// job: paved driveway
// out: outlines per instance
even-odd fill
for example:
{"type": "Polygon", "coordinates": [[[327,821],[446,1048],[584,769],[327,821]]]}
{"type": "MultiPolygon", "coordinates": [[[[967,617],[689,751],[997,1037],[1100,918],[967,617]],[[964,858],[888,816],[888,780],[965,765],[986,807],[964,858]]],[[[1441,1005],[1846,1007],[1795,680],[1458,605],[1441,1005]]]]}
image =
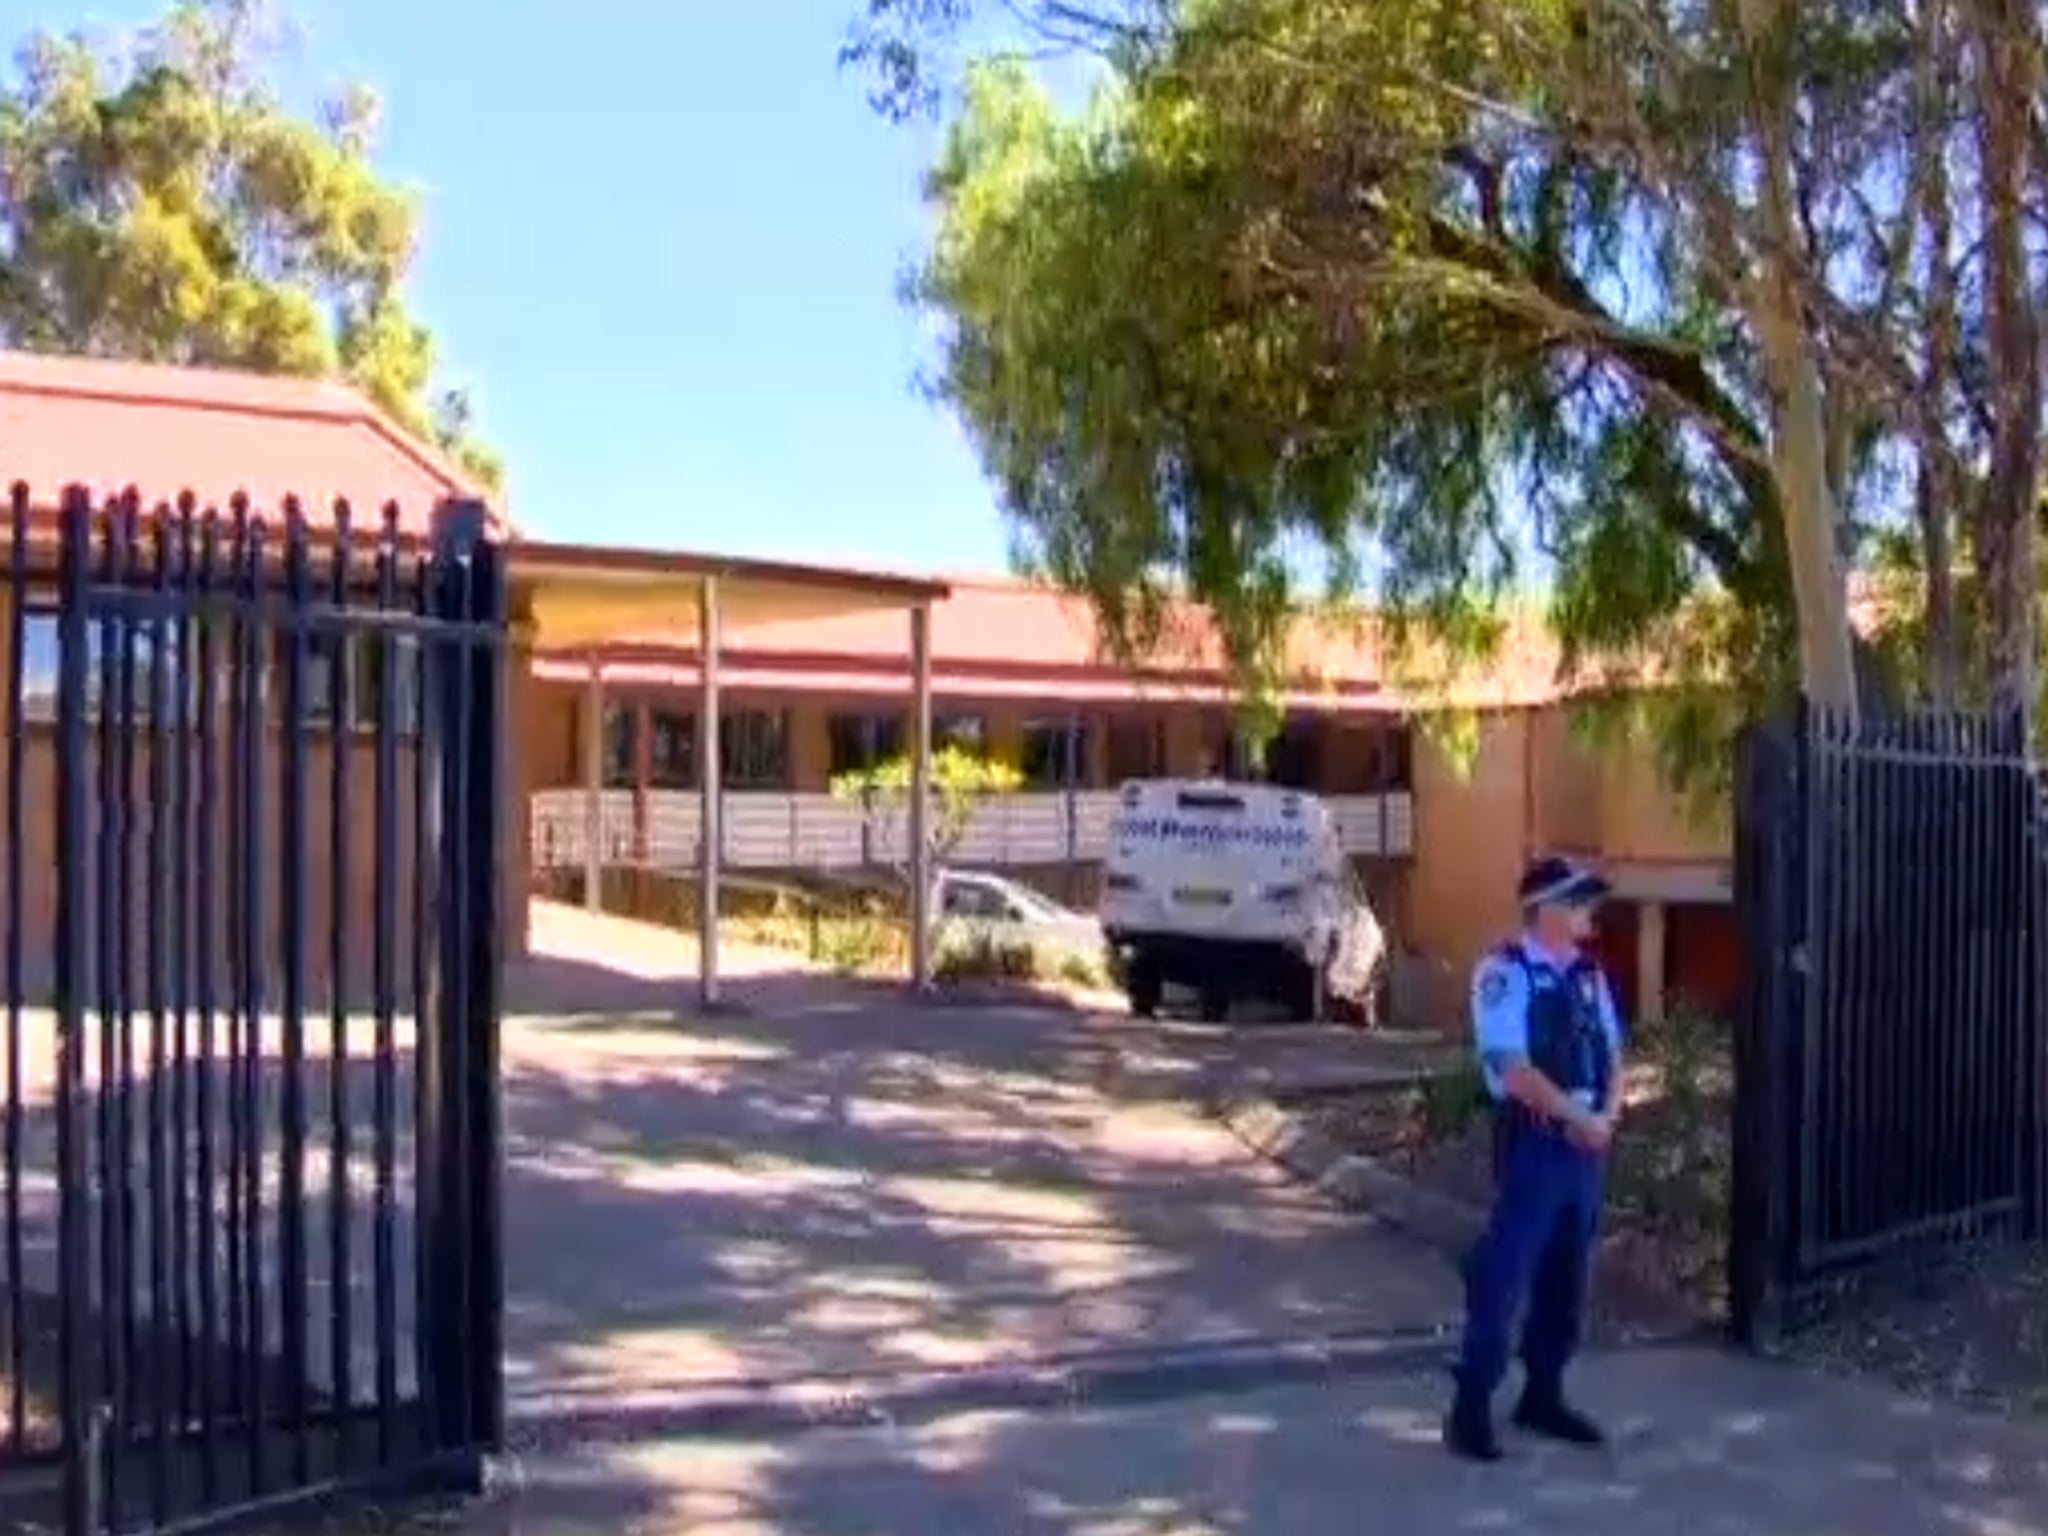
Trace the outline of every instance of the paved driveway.
{"type": "Polygon", "coordinates": [[[1049,1007],[918,1007],[893,990],[792,973],[780,958],[729,955],[741,1010],[708,1018],[666,1011],[691,997],[688,945],[657,931],[554,913],[539,940],[554,953],[517,977],[506,1035],[510,1371],[515,1413],[825,1375],[881,1381],[908,1373],[1153,1345],[1425,1326],[1445,1321],[1456,1290],[1447,1267],[1286,1185],[1173,1095],[1141,1091],[1172,1053],[1146,1025],[1049,1007]]]}
{"type": "MultiPolygon", "coordinates": [[[[1426,1329],[1447,1320],[1457,1289],[1445,1266],[1283,1187],[1181,1103],[1222,1047],[1164,1029],[1046,1009],[928,1009],[818,976],[755,973],[735,987],[750,1011],[709,1020],[670,1014],[691,958],[670,937],[566,931],[556,956],[518,979],[529,1012],[507,1026],[513,1456],[497,1491],[464,1526],[481,1536],[561,1529],[718,1532],[720,1536],[867,1536],[880,1531],[1014,1531],[1043,1536],[1332,1536],[1364,1529],[1611,1536],[1662,1528],[1743,1536],[2048,1536],[2048,1442],[2040,1434],[1705,1350],[1641,1350],[1582,1361],[1579,1391],[1620,1433],[1613,1453],[1590,1458],[1525,1446],[1501,1469],[1454,1464],[1434,1442],[1444,1383],[1427,1350],[1354,1341],[1323,1350],[1245,1350],[1249,1365],[1183,1373],[1162,1390],[1150,1346],[1426,1329]],[[851,1429],[738,1420],[715,1432],[690,1407],[739,1386],[826,1378],[859,1407],[851,1429]],[[1009,1392],[975,1382],[951,1400],[932,1368],[1089,1355],[1092,1369],[1009,1392]],[[599,939],[630,975],[567,957],[599,939]]],[[[783,961],[735,955],[737,970],[774,971],[783,961]]]]}

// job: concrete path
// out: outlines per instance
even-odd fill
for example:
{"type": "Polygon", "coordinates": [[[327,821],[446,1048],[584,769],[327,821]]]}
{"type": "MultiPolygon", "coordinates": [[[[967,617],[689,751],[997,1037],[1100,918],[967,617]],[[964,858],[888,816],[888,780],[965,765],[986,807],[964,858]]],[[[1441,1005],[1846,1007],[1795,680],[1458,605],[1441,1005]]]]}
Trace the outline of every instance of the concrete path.
{"type": "Polygon", "coordinates": [[[1289,1186],[1181,1100],[1124,1087],[1139,1059],[1132,1023],[1045,1006],[953,1008],[912,1004],[900,991],[792,971],[779,956],[726,955],[738,1010],[706,1019],[689,1014],[690,947],[675,935],[554,910],[535,931],[553,949],[518,979],[505,1041],[511,1382],[515,1412],[583,1411],[592,1404],[827,1376],[867,1380],[1111,1349],[1431,1326],[1447,1320],[1455,1289],[1444,1265],[1289,1186]]]}
{"type": "Polygon", "coordinates": [[[1705,1351],[1644,1351],[1583,1362],[1581,1392],[1620,1432],[1616,1449],[1598,1456],[1519,1443],[1509,1464],[1482,1469],[1451,1462],[1435,1443],[1442,1382],[1436,1375],[1359,1377],[1340,1384],[1187,1399],[1141,1408],[966,1414],[911,1427],[824,1431],[770,1442],[650,1440],[516,1459],[494,1499],[476,1514],[476,1531],[595,1530],[728,1536],[874,1536],[883,1532],[1021,1533],[1028,1536],[1354,1536],[1360,1532],[1514,1532],[1526,1536],[1639,1536],[1648,1531],[1721,1536],[2041,1536],[2048,1531],[2048,1438],[2005,1425],[1931,1411],[1875,1391],[1705,1351]]]}

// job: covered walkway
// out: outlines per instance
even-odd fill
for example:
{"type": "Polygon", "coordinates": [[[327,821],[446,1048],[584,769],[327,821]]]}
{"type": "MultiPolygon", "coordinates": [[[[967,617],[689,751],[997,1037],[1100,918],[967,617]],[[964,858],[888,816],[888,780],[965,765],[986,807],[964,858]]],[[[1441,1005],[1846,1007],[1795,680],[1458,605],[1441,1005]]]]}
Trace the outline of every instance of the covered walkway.
{"type": "MultiPolygon", "coordinates": [[[[909,867],[910,986],[920,992],[930,987],[930,771],[932,724],[931,607],[950,590],[945,583],[904,576],[687,553],[616,550],[520,539],[512,548],[513,603],[523,630],[518,654],[580,661],[587,670],[580,735],[585,811],[581,846],[585,906],[601,910],[606,844],[604,820],[604,726],[607,680],[599,656],[606,643],[656,630],[694,637],[699,657],[698,722],[694,744],[698,798],[698,980],[701,1006],[714,1009],[723,1002],[718,925],[726,850],[720,733],[722,648],[754,626],[879,609],[907,613],[906,660],[912,699],[908,748],[913,767],[908,821],[909,867]]],[[[525,765],[513,764],[519,826],[530,823],[525,765]]]]}

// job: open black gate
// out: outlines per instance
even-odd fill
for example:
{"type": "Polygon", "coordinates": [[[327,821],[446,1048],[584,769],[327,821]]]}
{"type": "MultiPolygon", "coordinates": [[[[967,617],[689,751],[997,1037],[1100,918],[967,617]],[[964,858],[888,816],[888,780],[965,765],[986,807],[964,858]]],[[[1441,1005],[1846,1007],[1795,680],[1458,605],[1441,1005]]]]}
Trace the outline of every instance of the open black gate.
{"type": "Polygon", "coordinates": [[[1970,1243],[2040,1235],[2048,1208],[2048,889],[2043,888],[2048,839],[2033,763],[2019,723],[1961,714],[1846,717],[1808,706],[1790,720],[1754,730],[1743,746],[1736,806],[1736,900],[1744,926],[1750,985],[1736,1029],[1730,1311],[1737,1338],[1756,1343],[1815,1318],[1846,1290],[1970,1243]]]}
{"type": "Polygon", "coordinates": [[[449,503],[409,530],[394,507],[360,530],[343,506],[316,528],[293,502],[269,522],[248,507],[142,506],[133,495],[97,507],[82,490],[47,510],[16,488],[9,523],[4,795],[5,1098],[0,1117],[0,1518],[14,1528],[59,1521],[66,1534],[184,1531],[323,1496],[474,1485],[501,1431],[497,1075],[503,556],[479,504],[449,503]]]}

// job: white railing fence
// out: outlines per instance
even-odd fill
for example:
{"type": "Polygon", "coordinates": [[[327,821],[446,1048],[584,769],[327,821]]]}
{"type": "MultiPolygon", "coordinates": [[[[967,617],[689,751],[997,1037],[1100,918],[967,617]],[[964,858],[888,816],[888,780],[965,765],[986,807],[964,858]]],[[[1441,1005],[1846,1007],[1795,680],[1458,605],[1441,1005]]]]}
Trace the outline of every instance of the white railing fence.
{"type": "MultiPolygon", "coordinates": [[[[724,861],[728,867],[767,869],[849,869],[904,860],[907,822],[901,807],[874,809],[823,793],[728,791],[723,802],[724,861]]],[[[985,866],[1041,866],[1103,858],[1117,801],[1116,791],[1053,791],[993,796],[979,804],[951,858],[955,863],[985,866]]],[[[693,791],[652,790],[646,793],[644,817],[637,815],[633,790],[605,790],[598,799],[601,859],[608,866],[696,868],[701,834],[700,797],[693,791]]],[[[1371,857],[1409,857],[1413,850],[1412,799],[1407,793],[1326,797],[1346,853],[1371,857]]],[[[532,855],[535,868],[583,868],[589,819],[587,791],[553,788],[532,796],[532,855]]]]}

